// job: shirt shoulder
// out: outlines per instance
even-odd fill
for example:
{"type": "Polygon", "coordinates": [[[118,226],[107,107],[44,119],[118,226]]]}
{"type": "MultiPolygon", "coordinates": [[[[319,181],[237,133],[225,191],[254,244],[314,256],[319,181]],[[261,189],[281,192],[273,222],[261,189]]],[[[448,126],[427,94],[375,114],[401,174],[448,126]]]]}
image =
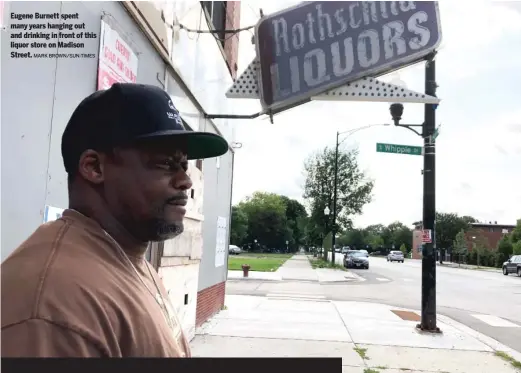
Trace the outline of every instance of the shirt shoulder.
{"type": "Polygon", "coordinates": [[[29,319],[22,322],[3,328],[1,334],[1,353],[2,357],[21,357],[25,358],[46,357],[101,357],[108,356],[108,352],[87,334],[64,325],[57,324],[48,320],[40,319],[29,319]]]}
{"type": "Polygon", "coordinates": [[[68,220],[60,219],[41,226],[1,265],[2,277],[2,334],[7,330],[38,327],[46,332],[51,331],[57,333],[57,326],[84,336],[89,335],[92,343],[106,348],[112,356],[117,356],[119,343],[117,326],[121,324],[117,294],[120,294],[117,281],[111,282],[106,279],[116,276],[119,261],[108,243],[103,241],[103,236],[97,236],[68,220]]]}

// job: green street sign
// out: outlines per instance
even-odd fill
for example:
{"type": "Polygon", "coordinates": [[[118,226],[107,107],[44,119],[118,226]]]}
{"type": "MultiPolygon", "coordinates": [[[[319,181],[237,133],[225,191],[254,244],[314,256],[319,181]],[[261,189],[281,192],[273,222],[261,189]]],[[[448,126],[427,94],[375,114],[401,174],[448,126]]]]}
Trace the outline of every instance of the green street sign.
{"type": "Polygon", "coordinates": [[[392,144],[376,143],[376,152],[401,154],[416,155],[423,155],[423,147],[403,145],[392,144]]]}

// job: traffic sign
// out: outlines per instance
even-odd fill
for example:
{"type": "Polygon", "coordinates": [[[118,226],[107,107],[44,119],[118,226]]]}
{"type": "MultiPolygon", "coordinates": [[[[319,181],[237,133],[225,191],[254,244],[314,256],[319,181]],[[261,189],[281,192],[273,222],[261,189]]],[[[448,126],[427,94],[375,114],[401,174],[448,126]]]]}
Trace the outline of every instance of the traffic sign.
{"type": "Polygon", "coordinates": [[[260,61],[260,98],[263,109],[271,109],[296,105],[306,101],[312,97],[364,77],[374,77],[403,67],[421,60],[436,49],[441,41],[441,33],[438,4],[434,1],[408,2],[396,2],[378,1],[370,2],[348,1],[317,1],[303,3],[262,18],[256,26],[255,32],[257,57],[260,61]]]}
{"type": "Polygon", "coordinates": [[[422,242],[425,243],[432,243],[432,230],[426,229],[422,231],[422,242]]]}
{"type": "Polygon", "coordinates": [[[381,143],[377,143],[376,152],[389,153],[402,154],[415,155],[423,155],[423,147],[403,145],[381,143]]]}

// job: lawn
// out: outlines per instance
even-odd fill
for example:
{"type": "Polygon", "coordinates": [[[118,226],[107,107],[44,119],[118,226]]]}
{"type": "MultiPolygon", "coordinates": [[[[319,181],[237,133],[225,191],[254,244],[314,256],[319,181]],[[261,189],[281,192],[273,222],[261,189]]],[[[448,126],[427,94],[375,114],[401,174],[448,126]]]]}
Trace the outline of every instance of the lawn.
{"type": "Polygon", "coordinates": [[[330,261],[326,261],[320,258],[309,258],[310,262],[311,265],[313,269],[320,268],[338,269],[341,270],[346,271],[348,270],[341,265],[337,264],[333,265],[330,261]]]}
{"type": "Polygon", "coordinates": [[[246,253],[236,256],[229,256],[228,263],[228,270],[242,270],[241,266],[244,264],[250,265],[250,271],[271,272],[276,271],[287,259],[291,258],[292,254],[281,254],[259,253],[246,253]]]}

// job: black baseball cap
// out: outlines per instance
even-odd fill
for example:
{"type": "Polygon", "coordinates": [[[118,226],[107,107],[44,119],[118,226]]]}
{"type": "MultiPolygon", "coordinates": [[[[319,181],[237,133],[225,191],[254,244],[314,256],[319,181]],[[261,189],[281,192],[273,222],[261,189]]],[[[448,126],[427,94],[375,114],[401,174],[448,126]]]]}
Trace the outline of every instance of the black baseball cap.
{"type": "Polygon", "coordinates": [[[127,83],[115,83],[109,89],[97,91],[84,99],[74,111],[66,127],[62,137],[62,155],[66,171],[70,172],[76,170],[80,156],[86,149],[103,150],[109,150],[118,146],[126,146],[145,141],[149,142],[156,140],[167,141],[171,139],[173,145],[182,143],[188,159],[200,159],[216,157],[225,154],[228,150],[228,142],[222,137],[213,133],[193,131],[185,126],[169,95],[162,89],[151,85],[127,83]]]}

